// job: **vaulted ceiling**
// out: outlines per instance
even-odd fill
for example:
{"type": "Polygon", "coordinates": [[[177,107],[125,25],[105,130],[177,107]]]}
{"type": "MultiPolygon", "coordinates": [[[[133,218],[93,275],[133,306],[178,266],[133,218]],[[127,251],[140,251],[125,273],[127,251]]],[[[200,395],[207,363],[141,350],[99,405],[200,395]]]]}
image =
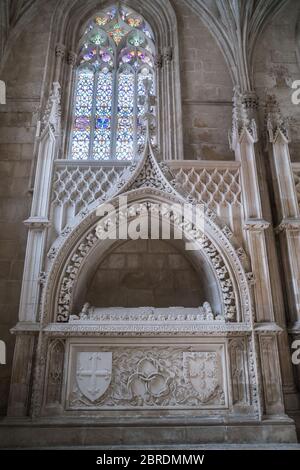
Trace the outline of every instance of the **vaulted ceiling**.
{"type": "MultiPolygon", "coordinates": [[[[214,36],[225,57],[234,83],[240,86],[242,91],[250,91],[253,86],[253,55],[259,37],[267,25],[282,7],[283,8],[290,0],[180,0],[186,3],[201,19],[214,36]]],[[[26,18],[30,17],[45,0],[1,0],[0,5],[0,58],[4,55],[6,44],[13,39],[26,22],[26,18]]],[[[69,4],[74,5],[79,0],[69,0],[69,4]]],[[[65,3],[63,0],[59,0],[57,4],[65,3]]]]}
{"type": "Polygon", "coordinates": [[[282,8],[290,1],[288,0],[183,0],[194,12],[198,14],[216,39],[226,59],[234,83],[240,86],[242,91],[248,91],[252,90],[253,82],[253,56],[256,44],[259,37],[267,25],[278,12],[282,8]]]}

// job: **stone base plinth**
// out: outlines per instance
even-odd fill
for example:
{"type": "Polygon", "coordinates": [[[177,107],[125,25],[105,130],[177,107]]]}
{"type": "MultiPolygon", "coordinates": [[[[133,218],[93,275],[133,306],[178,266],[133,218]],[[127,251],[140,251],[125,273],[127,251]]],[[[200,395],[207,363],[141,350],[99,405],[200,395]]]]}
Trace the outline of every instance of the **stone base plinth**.
{"type": "Polygon", "coordinates": [[[22,448],[92,446],[134,446],[138,447],[147,446],[193,445],[230,443],[237,444],[297,443],[295,426],[292,420],[265,420],[260,423],[213,423],[196,420],[187,422],[183,419],[169,420],[162,419],[158,420],[128,420],[124,421],[100,420],[92,417],[88,419],[59,420],[55,419],[40,419],[34,420],[28,419],[18,420],[11,418],[4,418],[0,424],[0,448],[22,448]]]}

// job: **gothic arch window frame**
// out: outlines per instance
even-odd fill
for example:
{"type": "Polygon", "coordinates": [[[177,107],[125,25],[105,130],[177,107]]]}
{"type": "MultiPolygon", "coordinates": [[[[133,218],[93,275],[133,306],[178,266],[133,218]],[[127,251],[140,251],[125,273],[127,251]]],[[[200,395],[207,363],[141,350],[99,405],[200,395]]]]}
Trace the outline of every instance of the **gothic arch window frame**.
{"type": "Polygon", "coordinates": [[[156,55],[154,34],[150,26],[140,14],[125,6],[112,6],[101,10],[88,21],[79,45],[79,52],[75,74],[76,78],[72,98],[72,127],[69,133],[70,138],[67,155],[70,160],[81,161],[128,161],[132,160],[145,140],[145,129],[142,119],[144,112],[144,106],[140,100],[140,96],[145,94],[146,81],[155,93],[156,79],[154,68],[154,59],[156,55]]]}
{"type": "MultiPolygon", "coordinates": [[[[157,54],[156,53],[154,70],[156,89],[157,141],[160,152],[160,158],[164,160],[177,160],[183,159],[182,113],[179,52],[177,24],[177,18],[171,3],[167,0],[162,4],[161,0],[127,0],[124,4],[138,14],[142,15],[146,22],[150,25],[154,35],[157,54]]],[[[60,147],[56,158],[64,159],[68,157],[69,138],[72,125],[72,99],[75,83],[76,52],[87,22],[103,8],[107,8],[115,3],[114,1],[103,2],[99,9],[98,0],[88,0],[85,5],[63,0],[52,19],[53,26],[49,50],[56,50],[55,62],[49,55],[49,82],[60,82],[62,91],[62,124],[63,132],[60,147]]],[[[126,162],[119,162],[115,160],[102,163],[106,165],[126,165],[126,162]]],[[[88,162],[93,165],[93,160],[88,162]]],[[[82,164],[78,161],[74,163],[82,164]]]]}

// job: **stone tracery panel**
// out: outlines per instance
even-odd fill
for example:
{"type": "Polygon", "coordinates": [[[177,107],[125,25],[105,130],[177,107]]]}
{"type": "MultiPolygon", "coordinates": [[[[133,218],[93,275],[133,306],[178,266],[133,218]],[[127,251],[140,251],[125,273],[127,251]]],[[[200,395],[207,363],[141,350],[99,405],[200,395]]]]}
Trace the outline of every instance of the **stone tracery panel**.
{"type": "Polygon", "coordinates": [[[182,190],[189,196],[194,199],[200,204],[205,204],[208,208],[212,210],[227,224],[238,239],[242,242],[243,238],[241,229],[242,213],[241,188],[240,175],[240,168],[238,162],[227,162],[223,164],[220,162],[212,162],[201,161],[197,162],[173,162],[169,163],[171,171],[174,176],[174,183],[178,190],[182,190]]]}
{"type": "Polygon", "coordinates": [[[207,204],[210,209],[217,210],[220,205],[241,205],[241,195],[240,176],[239,169],[201,168],[190,167],[173,168],[172,170],[175,176],[175,180],[189,195],[195,197],[199,203],[207,204]]]}
{"type": "Polygon", "coordinates": [[[55,228],[58,235],[62,232],[69,219],[73,219],[79,212],[85,209],[91,204],[106,194],[112,187],[116,186],[125,167],[124,165],[105,166],[101,165],[79,164],[75,165],[69,162],[56,164],[54,172],[52,195],[52,209],[54,213],[55,228]]]}

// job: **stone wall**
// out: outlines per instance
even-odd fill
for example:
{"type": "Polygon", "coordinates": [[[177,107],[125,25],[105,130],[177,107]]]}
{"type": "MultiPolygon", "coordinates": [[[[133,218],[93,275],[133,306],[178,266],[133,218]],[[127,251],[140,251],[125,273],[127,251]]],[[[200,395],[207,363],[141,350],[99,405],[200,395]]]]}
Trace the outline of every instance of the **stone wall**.
{"type": "Polygon", "coordinates": [[[142,306],[165,307],[173,306],[196,307],[201,305],[207,300],[202,290],[202,284],[196,271],[187,258],[171,244],[160,240],[138,240],[136,241],[129,241],[113,250],[100,264],[89,287],[86,299],[93,305],[99,307],[138,307],[142,306]]]}
{"type": "Polygon", "coordinates": [[[232,91],[233,85],[223,56],[218,46],[203,22],[180,0],[175,0],[173,4],[178,18],[179,42],[181,67],[181,75],[183,118],[184,158],[188,160],[234,160],[234,156],[228,146],[228,131],[231,127],[232,111],[232,91]]]}

